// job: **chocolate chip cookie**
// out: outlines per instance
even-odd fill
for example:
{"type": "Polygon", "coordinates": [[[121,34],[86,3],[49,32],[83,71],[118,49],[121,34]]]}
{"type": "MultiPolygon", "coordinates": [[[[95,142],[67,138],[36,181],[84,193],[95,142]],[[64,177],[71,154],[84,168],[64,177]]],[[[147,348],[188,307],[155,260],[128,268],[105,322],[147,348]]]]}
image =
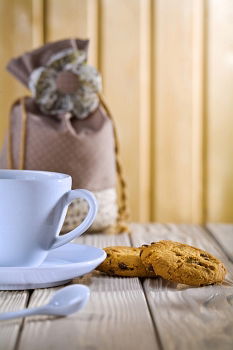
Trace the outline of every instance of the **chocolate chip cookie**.
{"type": "Polygon", "coordinates": [[[109,275],[117,276],[134,277],[155,277],[154,269],[151,271],[147,271],[141,260],[140,256],[141,248],[136,248],[124,246],[115,246],[103,248],[107,254],[106,258],[102,264],[98,266],[97,270],[107,273],[109,275]]]}
{"type": "Polygon", "coordinates": [[[226,269],[223,263],[212,255],[205,251],[188,245],[171,241],[165,240],[150,244],[149,246],[142,246],[141,259],[147,270],[149,272],[153,269],[156,274],[168,280],[179,283],[195,286],[209,285],[215,283],[220,283],[223,281],[226,274],[226,269]]]}

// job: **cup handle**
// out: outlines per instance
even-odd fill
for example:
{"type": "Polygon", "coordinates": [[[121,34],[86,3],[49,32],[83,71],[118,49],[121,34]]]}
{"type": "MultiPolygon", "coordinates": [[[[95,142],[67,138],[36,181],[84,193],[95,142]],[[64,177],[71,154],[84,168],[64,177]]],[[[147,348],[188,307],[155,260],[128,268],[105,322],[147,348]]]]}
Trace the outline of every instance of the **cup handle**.
{"type": "Polygon", "coordinates": [[[72,190],[68,192],[65,200],[65,206],[70,204],[73,200],[79,198],[84,199],[88,202],[89,208],[87,215],[82,223],[77,227],[63,236],[56,236],[55,241],[52,245],[50,249],[54,249],[59,247],[69,242],[83,233],[90,227],[94,220],[96,215],[98,206],[94,195],[90,192],[86,190],[82,189],[78,189],[76,190],[72,190]]]}

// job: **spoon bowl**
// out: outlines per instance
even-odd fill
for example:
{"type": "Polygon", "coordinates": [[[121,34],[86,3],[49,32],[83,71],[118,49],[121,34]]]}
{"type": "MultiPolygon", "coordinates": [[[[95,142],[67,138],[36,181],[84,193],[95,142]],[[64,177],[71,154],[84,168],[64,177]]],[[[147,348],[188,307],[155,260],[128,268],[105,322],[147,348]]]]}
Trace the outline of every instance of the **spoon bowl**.
{"type": "Polygon", "coordinates": [[[43,307],[47,307],[49,311],[55,315],[58,315],[65,316],[75,312],[82,308],[87,302],[89,298],[90,294],[90,291],[88,287],[84,285],[76,285],[74,284],[61,289],[55,293],[48,304],[43,307]]]}
{"type": "Polygon", "coordinates": [[[0,320],[5,320],[33,315],[40,314],[46,315],[67,316],[79,310],[84,307],[88,300],[90,295],[90,291],[88,287],[84,285],[74,284],[75,285],[70,285],[59,290],[55,292],[53,296],[47,304],[37,308],[26,309],[13,312],[9,312],[0,314],[0,320]]]}

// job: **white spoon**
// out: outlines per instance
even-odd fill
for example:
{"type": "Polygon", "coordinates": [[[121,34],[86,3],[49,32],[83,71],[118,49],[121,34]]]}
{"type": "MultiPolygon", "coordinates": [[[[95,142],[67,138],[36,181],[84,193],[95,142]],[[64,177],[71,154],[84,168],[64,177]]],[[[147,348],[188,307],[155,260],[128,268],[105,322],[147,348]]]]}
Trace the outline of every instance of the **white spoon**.
{"type": "Polygon", "coordinates": [[[54,294],[49,303],[43,306],[35,308],[28,309],[24,309],[19,311],[13,312],[8,312],[0,314],[0,320],[5,320],[33,315],[39,314],[52,315],[62,316],[66,316],[75,312],[81,309],[87,302],[89,298],[90,292],[89,287],[82,285],[72,285],[65,287],[54,294]]]}

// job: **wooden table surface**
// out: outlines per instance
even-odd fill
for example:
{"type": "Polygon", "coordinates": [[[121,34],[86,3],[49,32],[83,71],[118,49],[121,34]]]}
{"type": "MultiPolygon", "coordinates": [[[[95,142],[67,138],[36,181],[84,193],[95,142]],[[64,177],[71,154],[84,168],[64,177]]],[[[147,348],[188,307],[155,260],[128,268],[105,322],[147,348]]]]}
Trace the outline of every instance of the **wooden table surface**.
{"type": "MultiPolygon", "coordinates": [[[[84,309],[74,315],[64,318],[59,318],[43,316],[32,316],[25,319],[6,321],[0,321],[0,350],[44,350],[72,350],[76,349],[83,350],[151,350],[162,349],[175,350],[210,349],[233,350],[233,225],[211,224],[204,228],[195,225],[153,224],[132,224],[132,235],[125,234],[121,235],[87,234],[77,239],[77,243],[93,245],[97,247],[103,247],[113,245],[132,245],[136,246],[153,241],[163,239],[169,239],[187,243],[206,250],[218,257],[224,262],[228,270],[227,278],[223,285],[219,285],[197,288],[174,284],[158,278],[154,279],[147,279],[108,277],[94,272],[81,278],[76,279],[71,283],[83,283],[89,286],[91,290],[90,301],[84,309]]],[[[45,303],[57,288],[53,288],[28,291],[0,291],[0,312],[17,310],[26,307],[34,307],[45,303]]]]}

